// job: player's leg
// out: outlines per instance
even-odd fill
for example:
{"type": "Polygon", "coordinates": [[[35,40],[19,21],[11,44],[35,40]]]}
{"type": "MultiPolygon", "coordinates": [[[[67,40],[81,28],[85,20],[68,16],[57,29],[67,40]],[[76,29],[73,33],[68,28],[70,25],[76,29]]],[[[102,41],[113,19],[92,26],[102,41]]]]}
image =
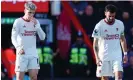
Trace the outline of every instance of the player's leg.
{"type": "Polygon", "coordinates": [[[29,75],[31,80],[37,80],[38,70],[39,69],[29,69],[29,75]]]}
{"type": "Polygon", "coordinates": [[[40,67],[38,58],[34,57],[30,56],[32,57],[29,57],[29,62],[28,69],[29,75],[31,79],[32,80],[37,80],[38,70],[39,72],[40,67]]]}
{"type": "Polygon", "coordinates": [[[24,80],[24,78],[25,72],[16,72],[16,80],[24,80]]]}
{"type": "Polygon", "coordinates": [[[110,79],[106,76],[104,76],[100,79],[103,80],[108,80],[110,79]]]}
{"type": "Polygon", "coordinates": [[[20,55],[16,57],[15,71],[16,75],[16,80],[24,80],[25,71],[27,70],[28,60],[24,55],[20,55]]]}
{"type": "Polygon", "coordinates": [[[122,66],[122,61],[113,61],[113,65],[115,65],[113,67],[115,76],[115,80],[122,80],[123,67],[122,66]]]}
{"type": "Polygon", "coordinates": [[[122,71],[116,71],[115,74],[115,80],[122,80],[122,71]]]}

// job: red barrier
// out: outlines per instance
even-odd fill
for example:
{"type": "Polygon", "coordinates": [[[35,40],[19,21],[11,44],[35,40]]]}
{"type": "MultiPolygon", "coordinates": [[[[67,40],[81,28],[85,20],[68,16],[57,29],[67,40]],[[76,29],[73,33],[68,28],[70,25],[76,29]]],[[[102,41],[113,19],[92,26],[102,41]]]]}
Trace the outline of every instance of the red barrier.
{"type": "Polygon", "coordinates": [[[8,76],[9,78],[13,78],[14,74],[15,76],[15,70],[14,72],[15,66],[15,64],[16,56],[13,50],[14,49],[6,49],[6,51],[5,49],[1,55],[1,59],[4,66],[7,70],[8,76]]]}
{"type": "Polygon", "coordinates": [[[68,58],[67,54],[68,56],[69,47],[70,49],[71,39],[71,28],[70,23],[71,25],[71,20],[69,19],[69,15],[67,14],[65,10],[63,10],[60,15],[59,18],[57,26],[57,46],[59,50],[60,55],[63,59],[68,58]]]}
{"type": "Polygon", "coordinates": [[[93,48],[91,40],[90,40],[88,35],[86,33],[82,27],[82,26],[79,21],[75,15],[74,11],[73,10],[67,1],[62,1],[63,8],[65,9],[69,16],[75,26],[74,26],[78,32],[79,30],[83,33],[84,39],[84,40],[87,45],[90,49],[94,60],[95,60],[94,51],[93,53],[93,48]]]}

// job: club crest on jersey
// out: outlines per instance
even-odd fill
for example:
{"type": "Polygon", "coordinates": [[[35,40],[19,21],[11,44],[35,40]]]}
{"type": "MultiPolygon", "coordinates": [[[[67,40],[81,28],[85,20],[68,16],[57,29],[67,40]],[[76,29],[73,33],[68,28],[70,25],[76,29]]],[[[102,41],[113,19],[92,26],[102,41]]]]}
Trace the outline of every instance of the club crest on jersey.
{"type": "Polygon", "coordinates": [[[25,28],[27,26],[24,25],[23,27],[25,28]]]}
{"type": "Polygon", "coordinates": [[[116,28],[116,31],[118,31],[118,28],[116,28]]]}
{"type": "Polygon", "coordinates": [[[104,32],[109,32],[106,30],[104,30],[104,32]]]}

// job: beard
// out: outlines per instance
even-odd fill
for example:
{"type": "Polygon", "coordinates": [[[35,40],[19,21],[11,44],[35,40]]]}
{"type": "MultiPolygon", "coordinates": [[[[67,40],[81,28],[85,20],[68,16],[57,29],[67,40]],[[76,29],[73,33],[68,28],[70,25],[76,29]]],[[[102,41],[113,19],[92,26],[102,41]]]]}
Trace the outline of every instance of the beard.
{"type": "Polygon", "coordinates": [[[114,21],[114,19],[111,19],[107,18],[107,20],[109,23],[113,23],[114,21]]]}

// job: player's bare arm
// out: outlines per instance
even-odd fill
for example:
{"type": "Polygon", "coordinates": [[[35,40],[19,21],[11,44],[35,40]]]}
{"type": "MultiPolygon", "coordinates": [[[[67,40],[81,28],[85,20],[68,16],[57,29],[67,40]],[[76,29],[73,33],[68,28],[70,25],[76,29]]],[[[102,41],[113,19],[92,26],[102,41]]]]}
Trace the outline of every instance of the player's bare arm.
{"type": "Polygon", "coordinates": [[[120,40],[123,51],[123,52],[127,52],[127,46],[125,37],[122,33],[120,40]]]}
{"type": "Polygon", "coordinates": [[[121,34],[121,36],[120,40],[122,48],[124,53],[124,57],[123,58],[125,64],[128,60],[127,53],[127,47],[126,40],[124,34],[125,33],[121,34]]]}
{"type": "Polygon", "coordinates": [[[101,62],[99,57],[98,54],[98,38],[94,38],[93,45],[93,49],[95,54],[96,60],[97,65],[99,65],[99,67],[101,62]]]}

